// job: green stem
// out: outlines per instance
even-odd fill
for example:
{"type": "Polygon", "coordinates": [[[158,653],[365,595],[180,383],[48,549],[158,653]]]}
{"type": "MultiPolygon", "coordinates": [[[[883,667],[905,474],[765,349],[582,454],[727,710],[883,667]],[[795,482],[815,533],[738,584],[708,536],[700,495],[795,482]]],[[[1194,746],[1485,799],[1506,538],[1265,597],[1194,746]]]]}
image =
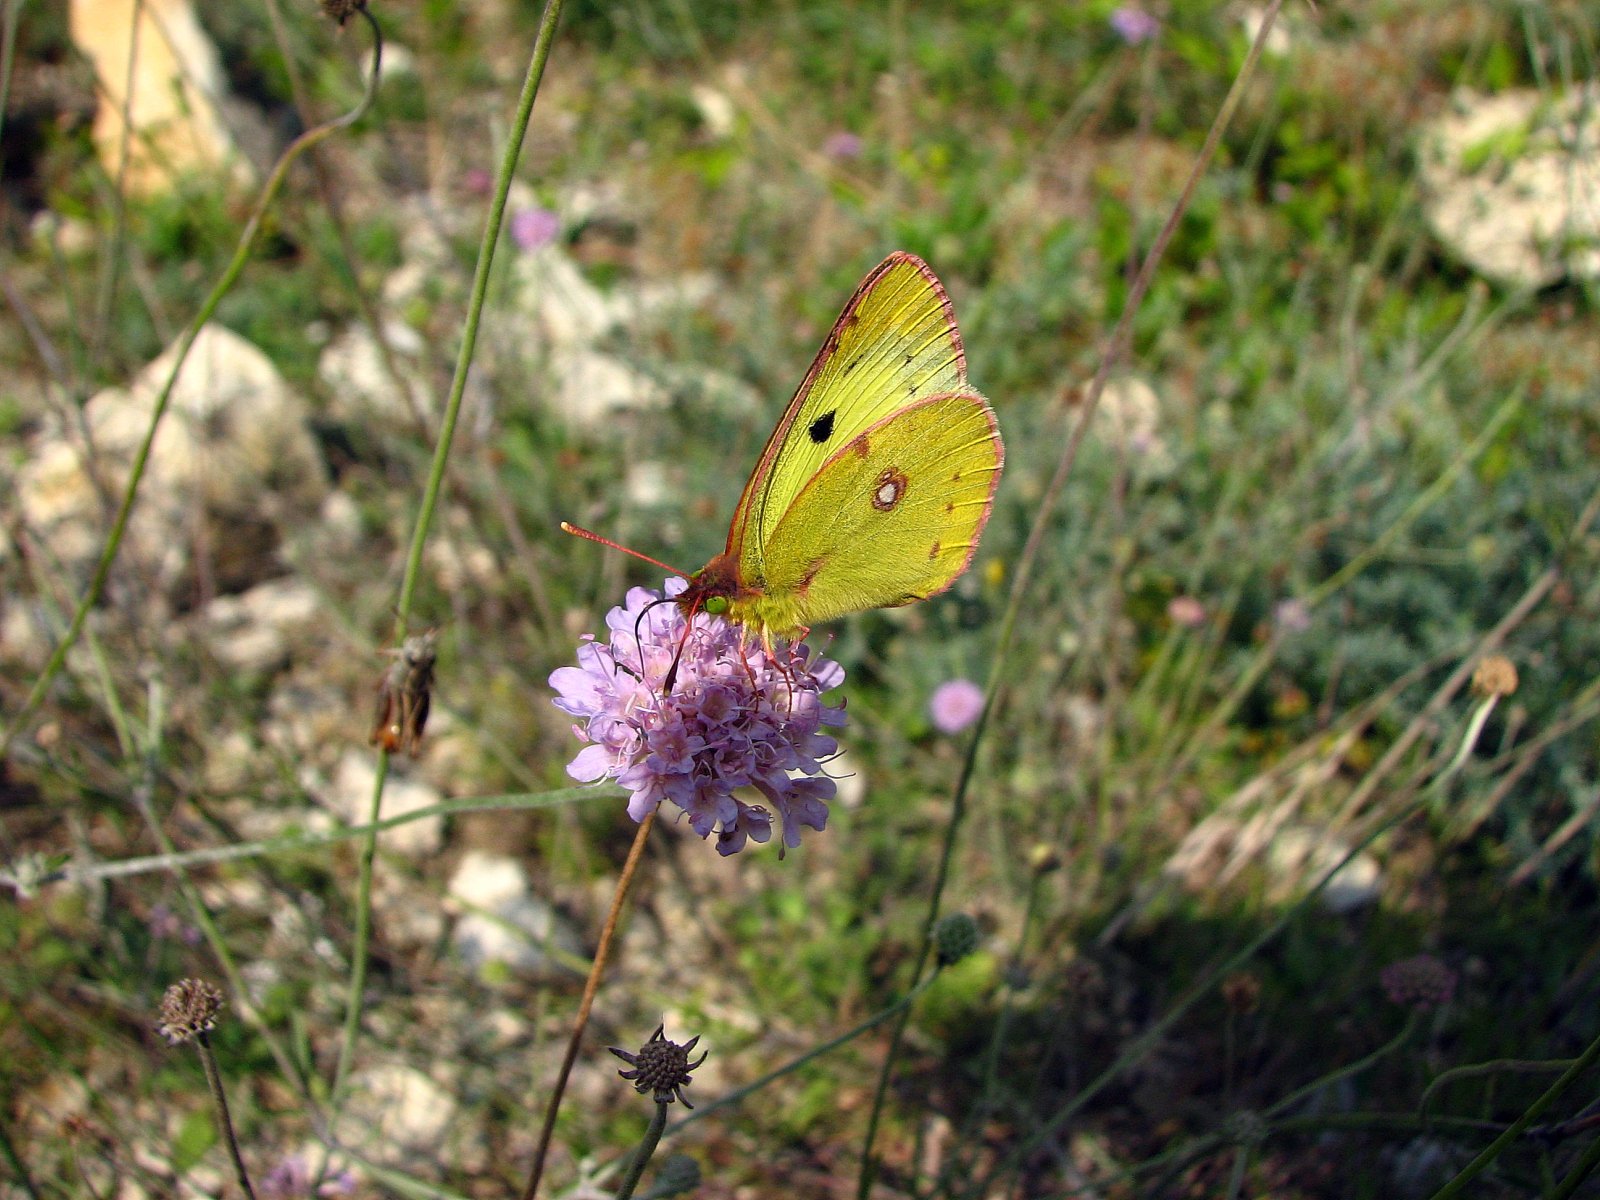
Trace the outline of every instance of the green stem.
{"type": "Polygon", "coordinates": [[[631,1200],[646,1167],[658,1145],[667,1123],[668,1103],[658,1102],[648,1128],[614,1196],[614,1200],[631,1200]]]}
{"type": "Polygon", "coordinates": [[[200,1032],[196,1037],[196,1045],[204,1067],[208,1084],[217,1112],[219,1125],[233,1164],[237,1181],[248,1200],[255,1200],[255,1195],[236,1137],[220,1072],[206,1033],[200,1032]]]}
{"type": "MultiPolygon", "coordinates": [[[[406,636],[426,543],[439,499],[476,343],[490,277],[490,269],[516,167],[559,18],[562,0],[548,0],[536,39],[509,138],[501,160],[495,190],[484,227],[452,383],[413,534],[396,610],[395,639],[397,645],[406,636]]],[[[377,839],[375,828],[362,847],[357,888],[355,929],[345,1020],[332,1088],[335,1113],[357,1042],[370,955],[372,878],[377,839]]],[[[388,770],[388,752],[380,751],[369,813],[369,826],[377,823],[388,770]]]]}
{"type": "Polygon", "coordinates": [[[1572,1170],[1566,1175],[1558,1186],[1550,1195],[1550,1200],[1567,1200],[1600,1165],[1600,1138],[1595,1138],[1588,1146],[1572,1170]]]}
{"type": "Polygon", "coordinates": [[[1596,1037],[1585,1050],[1537,1100],[1446,1185],[1434,1194],[1431,1200],[1444,1200],[1462,1194],[1464,1188],[1502,1153],[1580,1076],[1600,1058],[1600,1037],[1596,1037]]]}
{"type": "Polygon", "coordinates": [[[180,338],[169,374],[155,401],[145,435],[132,460],[124,491],[91,579],[72,616],[71,623],[0,740],[0,761],[8,758],[13,743],[44,698],[82,632],[88,615],[99,601],[122,542],[146,470],[153,445],[179,377],[197,337],[243,272],[269,209],[287,177],[290,166],[306,150],[362,118],[375,98],[382,45],[381,32],[374,18],[364,8],[360,11],[373,33],[375,44],[373,67],[362,99],[353,111],[304,133],[286,148],[268,178],[241,235],[231,261],[180,338]]]}
{"type": "MultiPolygon", "coordinates": [[[[985,705],[975,725],[953,795],[912,979],[920,979],[928,960],[957,835],[965,815],[966,802],[976,758],[1005,668],[1025,595],[1054,512],[1111,373],[1130,341],[1133,320],[1152,282],[1154,274],[1214,155],[1221,137],[1243,97],[1245,82],[1251,75],[1284,0],[1270,0],[1255,39],[1209,129],[1181,193],[1133,281],[1117,323],[1105,343],[1095,375],[1088,388],[1053,475],[1045,489],[1018,562],[998,638],[994,664],[985,688],[985,705]]],[[[864,1141],[857,1188],[857,1200],[868,1200],[876,1168],[874,1146],[893,1070],[910,1016],[907,1007],[897,1019],[877,1082],[864,1141]]]]}
{"type": "Polygon", "coordinates": [[[1270,1106],[1263,1115],[1270,1118],[1294,1106],[1308,1096],[1341,1080],[1355,1076],[1398,1048],[1412,1036],[1420,1019],[1418,1011],[1412,1010],[1401,1029],[1387,1042],[1363,1057],[1307,1084],[1270,1106]]]}
{"type": "Polygon", "coordinates": [[[939,977],[936,971],[919,982],[912,990],[889,1006],[826,1042],[814,1047],[801,1056],[755,1080],[700,1107],[671,1126],[668,1132],[674,1135],[692,1123],[720,1110],[737,1104],[745,1098],[818,1058],[860,1037],[893,1016],[908,1009],[939,977]]]}

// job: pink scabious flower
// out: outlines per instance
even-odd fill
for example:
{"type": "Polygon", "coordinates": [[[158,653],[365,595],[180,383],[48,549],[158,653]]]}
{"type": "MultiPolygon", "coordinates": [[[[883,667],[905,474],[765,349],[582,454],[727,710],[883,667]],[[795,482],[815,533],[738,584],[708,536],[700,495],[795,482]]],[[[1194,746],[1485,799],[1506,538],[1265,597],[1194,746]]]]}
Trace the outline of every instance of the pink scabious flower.
{"type": "Polygon", "coordinates": [[[1149,40],[1160,32],[1160,22],[1156,17],[1135,5],[1124,5],[1113,11],[1109,18],[1109,22],[1114,32],[1127,44],[1136,45],[1149,40]]]}
{"type": "MultiPolygon", "coordinates": [[[[843,668],[800,645],[777,644],[770,652],[725,618],[696,613],[685,640],[685,616],[679,604],[659,603],[664,594],[637,587],[606,618],[608,641],[587,634],[577,650],[578,666],[559,668],[549,676],[557,707],[578,719],[573,732],[587,744],[567,766],[569,776],[584,783],[612,777],[631,793],[628,813],[639,822],[664,800],[677,805],[702,839],[716,832],[718,853],[731,856],[752,840],[762,844],[770,838],[773,810],[781,821],[783,848],[799,846],[801,827],[823,830],[836,786],[822,765],[838,751],[838,741],[822,731],[844,725],[844,705],[826,705],[820,697],[843,682],[843,668]],[[772,810],[734,795],[741,788],[755,789],[772,810]]],[[[688,584],[678,577],[666,581],[665,598],[679,596],[688,584]]]]}
{"type": "Polygon", "coordinates": [[[555,241],[561,229],[560,219],[556,213],[540,207],[520,209],[512,215],[509,224],[511,238],[521,250],[531,252],[555,241]]]}
{"type": "Polygon", "coordinates": [[[928,712],[933,725],[942,734],[953,735],[962,731],[974,723],[982,712],[984,701],[983,690],[975,683],[962,677],[940,684],[929,699],[928,712]]]}

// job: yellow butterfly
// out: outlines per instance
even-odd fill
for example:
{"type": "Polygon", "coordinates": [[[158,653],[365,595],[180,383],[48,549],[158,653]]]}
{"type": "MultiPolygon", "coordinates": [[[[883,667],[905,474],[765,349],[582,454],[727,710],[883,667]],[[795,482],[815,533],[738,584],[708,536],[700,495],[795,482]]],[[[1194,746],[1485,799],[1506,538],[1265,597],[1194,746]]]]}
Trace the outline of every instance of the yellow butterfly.
{"type": "MultiPolygon", "coordinates": [[[[676,601],[689,615],[700,610],[739,622],[769,645],[773,636],[787,637],[849,612],[908,604],[945,591],[969,565],[990,512],[1005,458],[997,422],[987,400],[968,386],[963,348],[950,299],[930,268],[913,254],[896,251],[862,280],[831,330],[771,436],[738,502],[724,551],[693,575],[676,601]]],[[[564,530],[610,545],[608,540],[563,522],[564,530]]]]}

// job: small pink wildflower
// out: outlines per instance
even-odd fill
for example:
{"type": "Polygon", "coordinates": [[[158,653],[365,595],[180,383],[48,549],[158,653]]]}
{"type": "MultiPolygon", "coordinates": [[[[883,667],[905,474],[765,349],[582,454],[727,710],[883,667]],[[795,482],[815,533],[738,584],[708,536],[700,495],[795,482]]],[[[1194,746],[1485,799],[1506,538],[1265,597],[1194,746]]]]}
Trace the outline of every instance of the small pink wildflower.
{"type": "Polygon", "coordinates": [[[522,251],[530,252],[553,242],[560,232],[560,219],[553,211],[539,207],[520,209],[510,219],[509,226],[511,238],[522,251]]]}
{"type": "Polygon", "coordinates": [[[930,698],[928,708],[930,719],[939,732],[948,735],[959,733],[973,724],[982,712],[984,701],[983,691],[975,682],[959,677],[939,685],[930,698]]]}
{"type": "Polygon", "coordinates": [[[1160,22],[1157,18],[1136,5],[1124,5],[1113,11],[1109,18],[1109,22],[1114,32],[1128,45],[1137,45],[1150,40],[1160,32],[1160,22]]]}
{"type": "MultiPolygon", "coordinates": [[[[569,776],[585,783],[611,777],[630,792],[629,815],[640,822],[663,800],[678,805],[702,839],[716,832],[718,853],[730,856],[752,839],[762,844],[771,837],[772,813],[733,794],[750,787],[766,798],[781,820],[783,848],[799,846],[802,827],[823,830],[836,785],[823,771],[823,763],[837,752],[838,742],[822,730],[844,725],[843,704],[825,705],[820,696],[843,682],[844,670],[801,645],[777,644],[770,653],[757,642],[746,643],[742,629],[720,617],[696,613],[686,642],[684,614],[677,604],[655,604],[663,594],[637,587],[605,618],[610,638],[604,643],[587,634],[578,649],[578,666],[558,668],[550,677],[557,707],[580,720],[572,729],[587,744],[567,766],[569,776]],[[665,681],[677,664],[670,693],[665,681]]],[[[667,580],[665,597],[680,595],[688,585],[681,579],[667,580]]]]}
{"type": "Polygon", "coordinates": [[[826,157],[839,161],[853,160],[860,156],[864,147],[863,139],[851,132],[841,130],[830,134],[823,144],[823,153],[826,157]]]}
{"type": "Polygon", "coordinates": [[[1389,964],[1380,974],[1380,981],[1390,1002],[1419,1011],[1424,1011],[1443,1006],[1453,998],[1457,980],[1456,973],[1439,959],[1429,954],[1421,954],[1389,964]]]}
{"type": "Polygon", "coordinates": [[[1195,629],[1204,625],[1207,615],[1204,605],[1193,597],[1185,595],[1172,597],[1167,606],[1167,615],[1174,625],[1188,629],[1195,629]]]}

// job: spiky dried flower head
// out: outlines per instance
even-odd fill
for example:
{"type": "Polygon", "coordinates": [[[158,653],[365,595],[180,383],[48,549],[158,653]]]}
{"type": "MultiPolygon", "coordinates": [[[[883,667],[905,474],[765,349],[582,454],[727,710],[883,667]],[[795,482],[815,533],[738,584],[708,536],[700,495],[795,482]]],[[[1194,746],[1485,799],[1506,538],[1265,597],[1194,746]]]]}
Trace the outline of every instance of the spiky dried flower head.
{"type": "Polygon", "coordinates": [[[1420,1011],[1427,1011],[1444,1005],[1452,999],[1457,981],[1457,973],[1432,954],[1421,954],[1392,963],[1382,970],[1380,980],[1387,996],[1393,1003],[1420,1011]]]}
{"type": "Polygon", "coordinates": [[[717,833],[717,851],[726,856],[772,836],[772,811],[734,795],[740,788],[758,791],[780,818],[783,848],[799,846],[802,827],[823,830],[837,785],[822,772],[839,744],[823,730],[844,725],[843,704],[826,705],[820,697],[843,682],[844,670],[801,645],[748,643],[742,628],[720,617],[697,612],[688,623],[680,605],[661,601],[684,592],[683,579],[668,579],[663,594],[637,587],[607,615],[608,641],[586,635],[577,652],[578,666],[558,668],[550,677],[557,708],[579,719],[572,731],[587,744],[567,766],[568,775],[584,783],[611,777],[630,792],[629,815],[640,822],[664,800],[677,805],[701,838],[717,833]]]}
{"type": "Polygon", "coordinates": [[[321,7],[324,15],[334,20],[342,27],[349,18],[367,7],[366,0],[321,0],[321,7]]]}
{"type": "Polygon", "coordinates": [[[174,1046],[190,1041],[210,1031],[215,1025],[217,1016],[224,1002],[223,992],[209,981],[193,978],[186,978],[170,986],[164,994],[160,1007],[161,1020],[156,1029],[174,1046]]]}
{"type": "Polygon", "coordinates": [[[976,921],[966,913],[954,913],[941,918],[936,927],[934,935],[937,959],[940,966],[948,966],[957,963],[977,950],[981,940],[980,931],[976,921]]]}
{"type": "Polygon", "coordinates": [[[659,1025],[651,1037],[635,1054],[616,1047],[609,1047],[610,1052],[629,1063],[633,1070],[619,1070],[620,1077],[632,1081],[638,1094],[650,1093],[657,1104],[667,1104],[675,1099],[690,1109],[694,1108],[683,1095],[683,1090],[691,1081],[691,1073],[704,1062],[708,1052],[704,1053],[691,1064],[689,1054],[698,1042],[698,1034],[682,1045],[665,1038],[663,1025],[659,1025]]]}
{"type": "Polygon", "coordinates": [[[1481,697],[1505,697],[1515,693],[1519,681],[1516,669],[1510,659],[1502,655],[1488,655],[1478,663],[1473,673],[1471,684],[1473,691],[1481,697]]]}

